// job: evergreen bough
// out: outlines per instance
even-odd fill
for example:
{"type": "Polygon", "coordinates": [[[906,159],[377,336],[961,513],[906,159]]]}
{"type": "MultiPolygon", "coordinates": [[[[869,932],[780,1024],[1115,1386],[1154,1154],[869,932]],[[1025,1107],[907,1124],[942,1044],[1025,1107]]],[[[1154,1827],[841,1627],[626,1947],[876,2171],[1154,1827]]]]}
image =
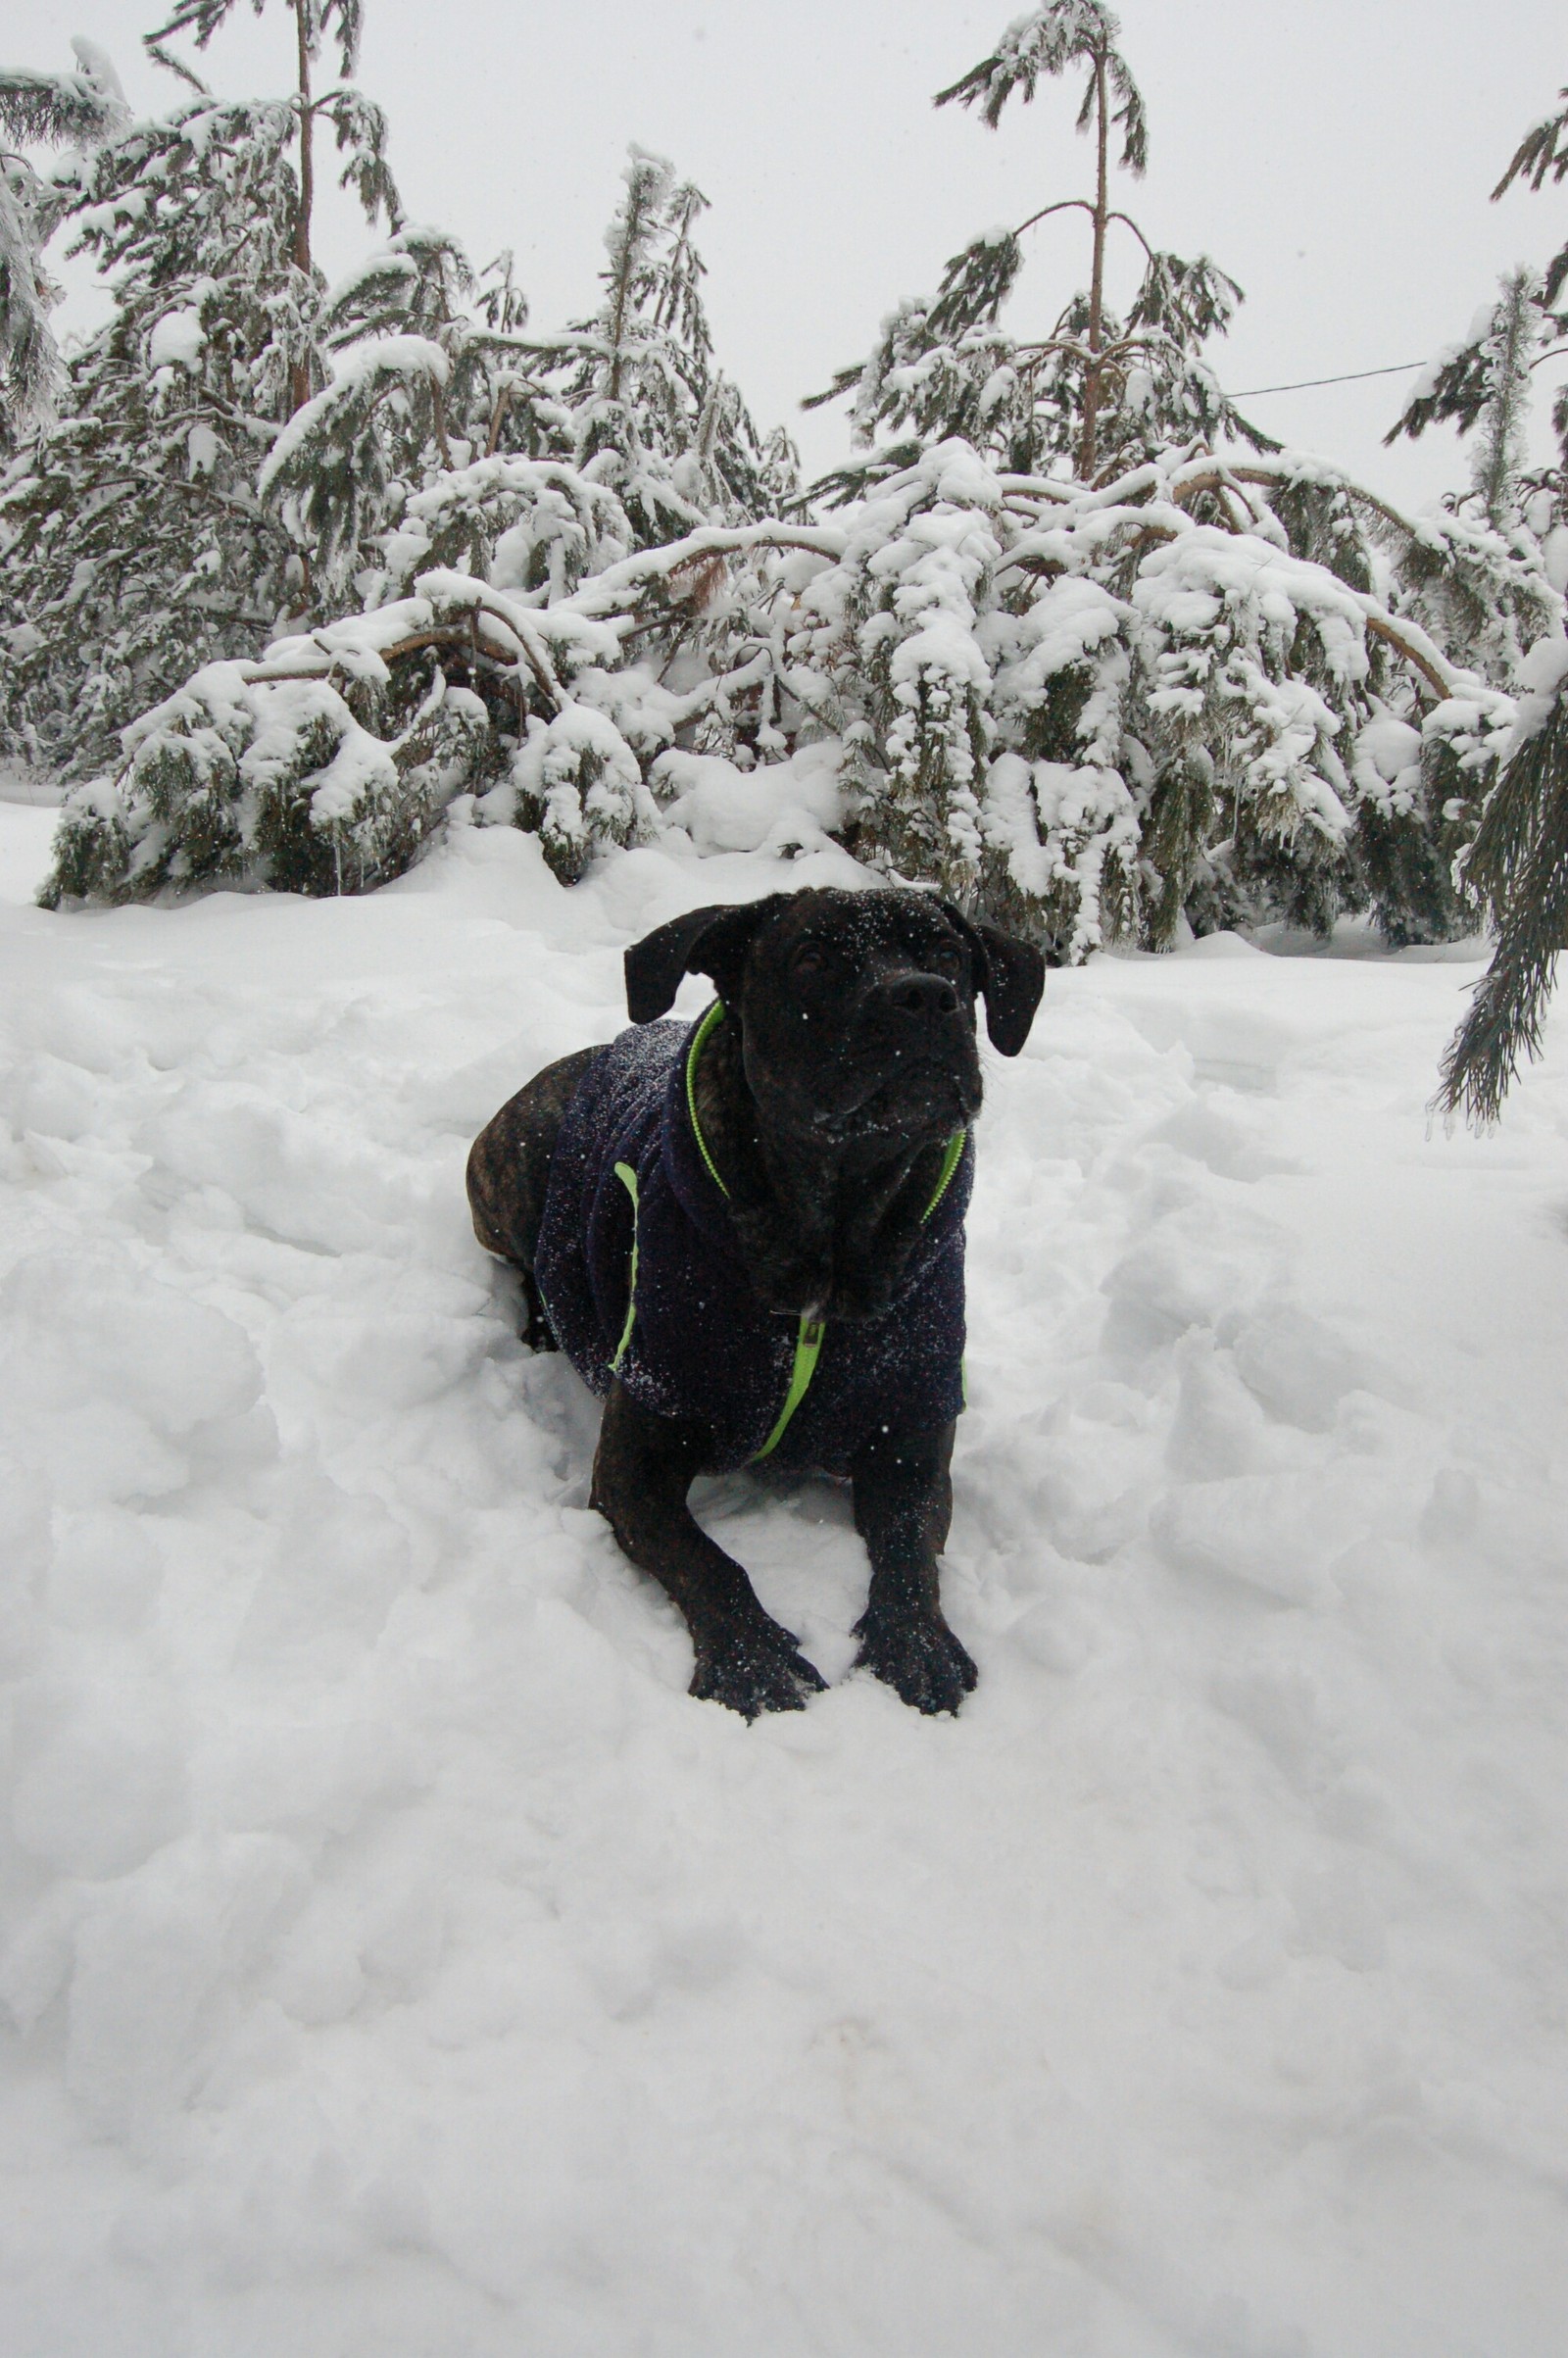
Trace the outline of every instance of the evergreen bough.
{"type": "Polygon", "coordinates": [[[1536,693],[1527,695],[1507,759],[1489,798],[1466,861],[1465,880],[1493,922],[1496,942],[1489,968],[1444,1059],[1437,1104],[1446,1114],[1460,1112],[1483,1127],[1495,1121],[1522,1060],[1540,1056],[1544,1015],[1559,953],[1568,946],[1568,699],[1562,691],[1568,672],[1568,640],[1543,644],[1534,666],[1536,693]]]}

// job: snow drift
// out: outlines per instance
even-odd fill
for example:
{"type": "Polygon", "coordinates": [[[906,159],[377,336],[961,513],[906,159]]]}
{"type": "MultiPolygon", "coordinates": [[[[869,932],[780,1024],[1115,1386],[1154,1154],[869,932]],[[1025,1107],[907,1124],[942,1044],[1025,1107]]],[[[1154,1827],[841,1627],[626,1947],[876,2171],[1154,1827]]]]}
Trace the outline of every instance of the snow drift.
{"type": "Polygon", "coordinates": [[[983,1680],[960,1722],[925,1722],[847,1667],[866,1572],[842,1492],[824,1483],[709,1485],[697,1501],[836,1686],[803,1714],[754,1726],[686,1698],[687,1640],[585,1504],[594,1412],[566,1365],[519,1346],[512,1282],[473,1244],[461,1185],[470,1136],[539,1062],[618,1028],[623,943],[694,902],[855,874],[842,852],[688,854],[678,841],[612,858],[567,895],[529,836],[464,827],[405,881],[366,900],[235,899],[57,918],[32,908],[50,813],[0,806],[4,1400],[0,1893],[0,2340],[8,2352],[475,2358],[1079,2351],[1101,2358],[1538,2358],[1563,2318],[1568,1592],[1563,1575],[1567,1066],[1560,1056],[1522,1086],[1502,1139],[1429,1136],[1422,1109],[1473,954],[1275,958],[1223,935],[1170,958],[1101,959],[1054,978],[1026,1056],[990,1068],[971,1236],[971,1347],[946,1599],[983,1680]]]}

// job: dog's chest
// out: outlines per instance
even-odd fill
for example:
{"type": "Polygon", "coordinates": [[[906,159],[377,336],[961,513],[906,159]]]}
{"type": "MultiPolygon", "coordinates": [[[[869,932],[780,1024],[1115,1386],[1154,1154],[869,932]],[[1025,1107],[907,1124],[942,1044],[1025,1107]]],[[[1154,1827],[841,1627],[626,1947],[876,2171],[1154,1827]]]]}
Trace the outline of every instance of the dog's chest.
{"type": "Polygon", "coordinates": [[[710,1433],[713,1470],[747,1463],[767,1449],[776,1463],[847,1472],[863,1441],[883,1422],[935,1430],[962,1408],[963,1285],[961,1222],[972,1155],[960,1143],[895,1303],[875,1318],[827,1320],[813,1346],[805,1320],[766,1309],[752,1283],[729,1205],[691,1121],[682,1064],[691,1037],[685,1026],[658,1023],[621,1036],[591,1072],[566,1120],[554,1166],[536,1274],[554,1328],[580,1374],[602,1394],[616,1377],[651,1413],[699,1421],[710,1433]]]}

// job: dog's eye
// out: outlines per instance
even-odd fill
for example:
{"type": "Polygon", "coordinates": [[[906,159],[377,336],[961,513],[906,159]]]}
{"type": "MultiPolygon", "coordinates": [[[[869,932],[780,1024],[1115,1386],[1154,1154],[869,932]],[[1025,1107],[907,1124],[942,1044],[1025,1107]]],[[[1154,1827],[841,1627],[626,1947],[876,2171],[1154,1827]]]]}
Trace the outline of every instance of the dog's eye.
{"type": "Polygon", "coordinates": [[[944,944],[934,948],[927,956],[927,970],[955,977],[960,972],[962,964],[962,953],[956,946],[944,944]]]}
{"type": "Polygon", "coordinates": [[[824,950],[817,944],[808,942],[800,946],[795,952],[791,960],[791,968],[794,973],[807,976],[812,976],[827,972],[830,962],[824,950]]]}

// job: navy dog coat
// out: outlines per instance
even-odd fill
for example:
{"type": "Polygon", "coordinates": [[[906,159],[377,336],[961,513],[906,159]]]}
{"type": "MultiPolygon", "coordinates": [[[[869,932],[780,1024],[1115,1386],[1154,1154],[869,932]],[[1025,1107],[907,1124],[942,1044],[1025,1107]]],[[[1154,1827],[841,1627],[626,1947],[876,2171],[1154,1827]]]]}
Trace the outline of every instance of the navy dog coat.
{"type": "Polygon", "coordinates": [[[963,1217],[972,1186],[973,1151],[968,1131],[955,1134],[894,1304],[872,1319],[821,1321],[766,1309],[752,1291],[718,1174],[699,1128],[692,1081],[705,1040],[725,1012],[716,1002],[694,1026],[662,1020],[624,1030],[590,1065],[564,1118],[552,1159],[533,1274],[554,1333],[580,1375],[602,1397],[616,1376],[637,1403],[658,1415],[700,1419],[715,1435],[714,1473],[767,1456],[782,1465],[848,1474],[860,1446],[880,1428],[934,1431],[963,1407],[963,1217]]]}

